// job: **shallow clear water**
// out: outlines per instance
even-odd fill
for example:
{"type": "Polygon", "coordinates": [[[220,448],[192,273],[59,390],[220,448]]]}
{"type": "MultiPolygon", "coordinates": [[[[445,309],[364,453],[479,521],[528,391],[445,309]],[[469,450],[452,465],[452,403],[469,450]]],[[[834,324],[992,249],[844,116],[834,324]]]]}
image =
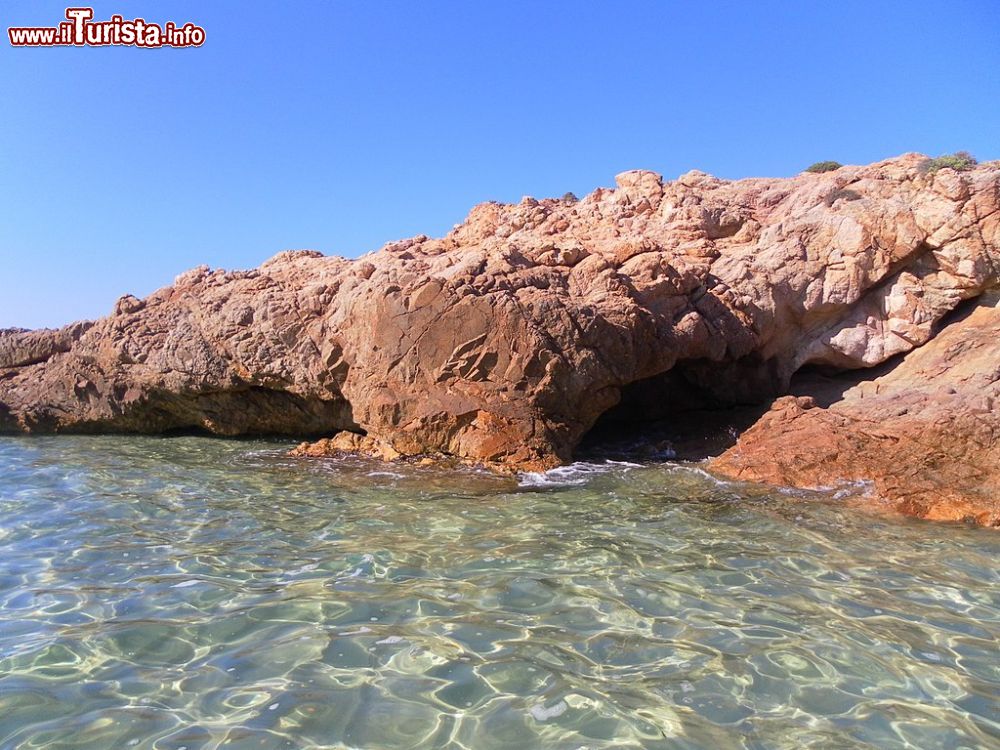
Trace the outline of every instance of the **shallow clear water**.
{"type": "Polygon", "coordinates": [[[0,747],[5,748],[619,748],[979,748],[1000,746],[1000,591],[997,568],[1000,540],[995,531],[866,516],[829,497],[788,495],[715,482],[695,468],[614,464],[521,479],[353,461],[308,461],[283,458],[284,444],[200,439],[56,437],[0,440],[0,747]]]}

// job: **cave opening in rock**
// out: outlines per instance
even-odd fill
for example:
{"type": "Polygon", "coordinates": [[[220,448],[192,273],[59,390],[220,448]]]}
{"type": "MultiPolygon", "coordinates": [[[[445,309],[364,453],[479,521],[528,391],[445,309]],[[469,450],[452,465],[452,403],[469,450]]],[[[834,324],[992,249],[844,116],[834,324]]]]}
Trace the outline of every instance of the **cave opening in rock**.
{"type": "Polygon", "coordinates": [[[574,453],[576,460],[589,460],[607,458],[657,460],[698,460],[719,454],[735,443],[736,438],[765,412],[774,396],[770,393],[762,398],[729,398],[699,384],[698,379],[711,370],[711,363],[698,362],[683,363],[664,373],[622,386],[619,403],[604,413],[583,438],[574,453]]]}
{"type": "MultiPolygon", "coordinates": [[[[784,379],[776,362],[753,356],[726,363],[698,360],[679,362],[669,371],[625,385],[621,390],[619,403],[604,413],[582,439],[574,453],[576,460],[592,460],[610,458],[646,460],[700,460],[718,455],[734,445],[741,434],[755,423],[771,406],[776,398],[787,395],[811,398],[819,408],[827,408],[841,400],[848,389],[887,374],[902,361],[906,354],[900,354],[881,364],[867,368],[847,370],[828,365],[806,365],[784,379]]],[[[951,315],[969,314],[963,305],[951,315]]]]}

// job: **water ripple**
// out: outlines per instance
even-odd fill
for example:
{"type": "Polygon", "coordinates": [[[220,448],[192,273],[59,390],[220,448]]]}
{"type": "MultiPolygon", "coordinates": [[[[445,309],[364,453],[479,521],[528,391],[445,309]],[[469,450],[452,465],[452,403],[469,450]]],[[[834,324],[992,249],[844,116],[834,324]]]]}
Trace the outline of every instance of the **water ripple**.
{"type": "Polygon", "coordinates": [[[303,461],[285,457],[285,444],[182,438],[55,437],[0,442],[0,748],[573,748],[974,748],[999,746],[1000,543],[992,531],[869,516],[845,508],[845,493],[779,493],[715,480],[696,466],[615,462],[578,464],[549,473],[507,478],[474,471],[386,465],[363,460],[303,461]]]}

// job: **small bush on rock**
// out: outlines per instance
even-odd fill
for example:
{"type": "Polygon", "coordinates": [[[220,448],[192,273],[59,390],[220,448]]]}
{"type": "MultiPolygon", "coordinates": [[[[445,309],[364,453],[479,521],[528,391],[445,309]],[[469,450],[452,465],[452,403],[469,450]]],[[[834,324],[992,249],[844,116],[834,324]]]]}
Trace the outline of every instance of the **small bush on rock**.
{"type": "Polygon", "coordinates": [[[578,201],[577,196],[572,192],[566,192],[562,197],[562,201],[569,203],[574,203],[578,201]]]}
{"type": "Polygon", "coordinates": [[[841,163],[834,161],[821,161],[810,166],[804,171],[811,173],[821,173],[833,171],[839,169],[843,166],[841,163]]]}
{"type": "Polygon", "coordinates": [[[967,171],[976,166],[978,162],[973,155],[966,151],[959,151],[952,154],[939,156],[938,158],[928,160],[923,166],[924,171],[929,174],[934,173],[943,168],[949,168],[958,171],[967,171]]]}

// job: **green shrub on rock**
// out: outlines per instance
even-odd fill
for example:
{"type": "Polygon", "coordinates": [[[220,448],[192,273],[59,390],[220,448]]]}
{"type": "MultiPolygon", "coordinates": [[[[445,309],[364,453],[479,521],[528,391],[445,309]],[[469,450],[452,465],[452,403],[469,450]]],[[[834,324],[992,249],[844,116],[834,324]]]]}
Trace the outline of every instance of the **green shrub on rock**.
{"type": "Polygon", "coordinates": [[[943,155],[936,158],[928,160],[923,166],[924,171],[929,174],[934,173],[943,168],[949,168],[958,171],[967,171],[976,166],[978,162],[972,154],[967,151],[959,151],[952,154],[943,155]]]}
{"type": "Polygon", "coordinates": [[[841,163],[834,161],[821,161],[810,166],[804,171],[811,173],[822,173],[832,171],[839,169],[843,166],[841,163]]]}

